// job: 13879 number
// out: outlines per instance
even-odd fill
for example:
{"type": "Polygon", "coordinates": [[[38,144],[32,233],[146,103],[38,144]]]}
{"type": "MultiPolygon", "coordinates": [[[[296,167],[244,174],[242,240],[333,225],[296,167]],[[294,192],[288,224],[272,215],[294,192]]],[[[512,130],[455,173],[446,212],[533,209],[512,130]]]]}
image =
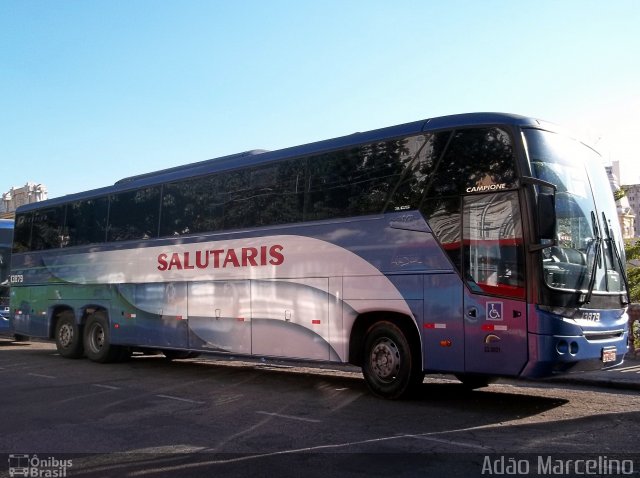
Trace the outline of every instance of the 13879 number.
{"type": "Polygon", "coordinates": [[[582,317],[584,320],[593,321],[595,322],[600,321],[600,313],[598,312],[585,312],[582,317]]]}

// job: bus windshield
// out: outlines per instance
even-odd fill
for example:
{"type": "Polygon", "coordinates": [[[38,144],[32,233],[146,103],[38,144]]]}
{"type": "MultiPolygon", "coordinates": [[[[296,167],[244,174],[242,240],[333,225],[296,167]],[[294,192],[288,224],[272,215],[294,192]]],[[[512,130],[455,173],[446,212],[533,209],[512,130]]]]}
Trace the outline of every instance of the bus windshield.
{"type": "Polygon", "coordinates": [[[624,262],[622,244],[613,195],[600,156],[594,151],[581,143],[562,135],[535,129],[525,129],[524,134],[534,177],[556,184],[556,210],[557,224],[555,244],[543,250],[542,257],[545,283],[552,288],[591,293],[619,293],[624,290],[621,267],[624,262]]]}

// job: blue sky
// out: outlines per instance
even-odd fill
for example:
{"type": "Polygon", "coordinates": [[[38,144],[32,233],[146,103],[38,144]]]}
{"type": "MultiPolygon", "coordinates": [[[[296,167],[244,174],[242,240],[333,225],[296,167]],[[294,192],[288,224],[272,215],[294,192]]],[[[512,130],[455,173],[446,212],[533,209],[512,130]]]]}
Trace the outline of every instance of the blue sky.
{"type": "Polygon", "coordinates": [[[569,126],[597,145],[607,159],[622,162],[623,183],[640,183],[640,155],[633,146],[640,127],[640,0],[539,0],[532,2],[505,0],[314,0],[0,0],[0,193],[30,181],[47,185],[50,198],[111,184],[123,177],[256,148],[271,150],[439,115],[477,111],[501,111],[533,116],[569,126]]]}

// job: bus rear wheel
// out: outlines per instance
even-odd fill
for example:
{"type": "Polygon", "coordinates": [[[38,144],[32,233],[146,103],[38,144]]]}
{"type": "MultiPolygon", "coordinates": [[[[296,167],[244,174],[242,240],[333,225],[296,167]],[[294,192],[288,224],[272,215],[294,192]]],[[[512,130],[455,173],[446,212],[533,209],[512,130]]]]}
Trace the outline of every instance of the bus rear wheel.
{"type": "Polygon", "coordinates": [[[84,330],[84,339],[85,353],[90,360],[101,363],[106,363],[118,361],[122,358],[122,347],[111,345],[110,338],[110,331],[108,321],[104,312],[97,312],[88,317],[84,330]]]}
{"type": "Polygon", "coordinates": [[[58,353],[65,358],[81,358],[84,352],[83,348],[82,333],[82,329],[76,322],[73,313],[69,312],[64,312],[58,319],[55,330],[55,340],[58,353]]]}
{"type": "Polygon", "coordinates": [[[422,382],[424,377],[421,367],[418,353],[413,350],[407,337],[401,328],[391,322],[383,321],[375,323],[368,331],[365,339],[364,352],[364,360],[362,368],[364,377],[370,390],[376,395],[384,398],[393,399],[405,398],[414,393],[422,382]]]}

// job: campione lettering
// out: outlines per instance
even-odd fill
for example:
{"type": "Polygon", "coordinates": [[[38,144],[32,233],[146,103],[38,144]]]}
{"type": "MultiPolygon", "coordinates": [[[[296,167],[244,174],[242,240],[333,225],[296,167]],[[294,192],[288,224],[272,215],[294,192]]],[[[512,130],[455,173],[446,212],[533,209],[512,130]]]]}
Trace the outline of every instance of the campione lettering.
{"type": "Polygon", "coordinates": [[[251,247],[204,250],[181,252],[163,252],[157,256],[157,270],[162,271],[206,269],[220,269],[245,267],[276,266],[283,264],[285,258],[282,245],[270,245],[272,246],[251,247]]]}
{"type": "Polygon", "coordinates": [[[507,188],[507,185],[503,183],[499,184],[484,185],[465,188],[467,193],[479,192],[483,192],[503,190],[507,188]]]}

